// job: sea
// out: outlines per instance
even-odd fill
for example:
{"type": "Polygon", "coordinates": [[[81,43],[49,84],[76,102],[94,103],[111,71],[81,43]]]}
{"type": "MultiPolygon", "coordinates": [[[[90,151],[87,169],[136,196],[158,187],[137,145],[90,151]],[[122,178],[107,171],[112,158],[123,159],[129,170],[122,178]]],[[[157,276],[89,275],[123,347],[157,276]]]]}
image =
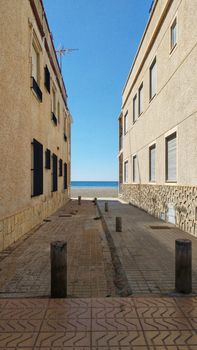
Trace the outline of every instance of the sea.
{"type": "Polygon", "coordinates": [[[118,181],[71,181],[71,188],[93,188],[97,187],[104,188],[118,188],[118,181]]]}

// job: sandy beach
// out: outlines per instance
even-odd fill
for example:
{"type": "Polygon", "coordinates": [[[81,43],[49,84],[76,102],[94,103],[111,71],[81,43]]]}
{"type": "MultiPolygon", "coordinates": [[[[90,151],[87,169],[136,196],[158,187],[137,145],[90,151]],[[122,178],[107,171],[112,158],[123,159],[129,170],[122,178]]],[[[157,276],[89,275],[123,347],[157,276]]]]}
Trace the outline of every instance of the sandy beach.
{"type": "Polygon", "coordinates": [[[71,187],[71,198],[76,198],[80,195],[82,197],[87,198],[91,198],[91,199],[95,197],[100,198],[117,198],[118,196],[118,188],[100,187],[71,187]]]}

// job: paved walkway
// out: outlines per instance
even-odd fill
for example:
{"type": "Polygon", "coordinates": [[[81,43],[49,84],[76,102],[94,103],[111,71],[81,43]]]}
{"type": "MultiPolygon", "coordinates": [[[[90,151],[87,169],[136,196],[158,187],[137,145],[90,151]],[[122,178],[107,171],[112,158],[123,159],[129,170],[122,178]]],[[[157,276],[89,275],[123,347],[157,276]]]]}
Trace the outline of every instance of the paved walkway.
{"type": "Polygon", "coordinates": [[[75,350],[105,350],[109,349],[118,350],[197,350],[197,298],[178,298],[148,297],[144,298],[140,297],[134,298],[65,299],[56,300],[52,299],[28,299],[0,300],[0,349],[25,350],[31,349],[50,350],[60,349],[75,350]]]}
{"type": "Polygon", "coordinates": [[[97,216],[97,209],[91,201],[84,201],[79,207],[77,201],[70,201],[67,205],[56,212],[47,221],[42,224],[40,228],[33,233],[28,235],[5,251],[0,254],[0,297],[37,297],[50,295],[50,242],[57,240],[67,240],[68,262],[68,295],[71,297],[102,297],[115,295],[115,288],[113,282],[113,270],[111,262],[111,256],[101,222],[100,220],[94,220],[97,216]]]}
{"type": "Polygon", "coordinates": [[[155,218],[143,211],[133,206],[127,204],[123,204],[118,201],[109,201],[109,212],[104,212],[104,201],[99,201],[98,203],[104,217],[105,222],[109,231],[119,259],[122,266],[123,271],[125,271],[126,277],[133,294],[166,293],[171,293],[174,289],[175,263],[175,239],[185,238],[192,240],[193,270],[193,292],[197,293],[197,239],[194,237],[178,229],[173,226],[155,218]],[[123,224],[123,231],[120,233],[115,232],[115,216],[121,216],[123,224]],[[168,227],[168,229],[162,229],[162,227],[168,227]]]}

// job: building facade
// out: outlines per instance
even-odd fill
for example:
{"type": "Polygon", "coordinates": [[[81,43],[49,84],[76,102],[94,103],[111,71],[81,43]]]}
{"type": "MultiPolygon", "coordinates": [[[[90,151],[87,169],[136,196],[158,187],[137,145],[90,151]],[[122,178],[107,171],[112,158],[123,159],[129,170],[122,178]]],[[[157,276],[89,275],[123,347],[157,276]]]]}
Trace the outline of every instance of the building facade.
{"type": "Polygon", "coordinates": [[[119,119],[119,158],[120,184],[119,197],[145,210],[155,216],[174,224],[193,235],[197,235],[197,99],[196,95],[197,87],[197,77],[195,73],[197,68],[197,0],[155,0],[151,11],[150,16],[122,94],[122,107],[119,119]]]}
{"type": "Polygon", "coordinates": [[[43,6],[42,0],[1,0],[0,5],[0,46],[1,50],[0,67],[0,117],[1,121],[0,136],[0,250],[4,249],[24,234],[38,225],[48,216],[68,200],[70,188],[70,142],[72,118],[67,105],[67,93],[57,59],[52,38],[43,6]]]}

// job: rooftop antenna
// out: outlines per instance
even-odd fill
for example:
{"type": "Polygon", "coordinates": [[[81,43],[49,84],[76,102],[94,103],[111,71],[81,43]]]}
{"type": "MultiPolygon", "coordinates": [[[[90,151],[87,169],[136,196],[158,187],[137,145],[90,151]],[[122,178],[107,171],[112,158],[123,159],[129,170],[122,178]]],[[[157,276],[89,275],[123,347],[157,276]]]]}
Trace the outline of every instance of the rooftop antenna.
{"type": "Polygon", "coordinates": [[[60,66],[61,72],[62,70],[62,57],[63,55],[71,53],[71,52],[79,50],[80,49],[74,48],[65,48],[62,46],[60,46],[59,49],[56,50],[57,55],[59,56],[60,66]]]}

